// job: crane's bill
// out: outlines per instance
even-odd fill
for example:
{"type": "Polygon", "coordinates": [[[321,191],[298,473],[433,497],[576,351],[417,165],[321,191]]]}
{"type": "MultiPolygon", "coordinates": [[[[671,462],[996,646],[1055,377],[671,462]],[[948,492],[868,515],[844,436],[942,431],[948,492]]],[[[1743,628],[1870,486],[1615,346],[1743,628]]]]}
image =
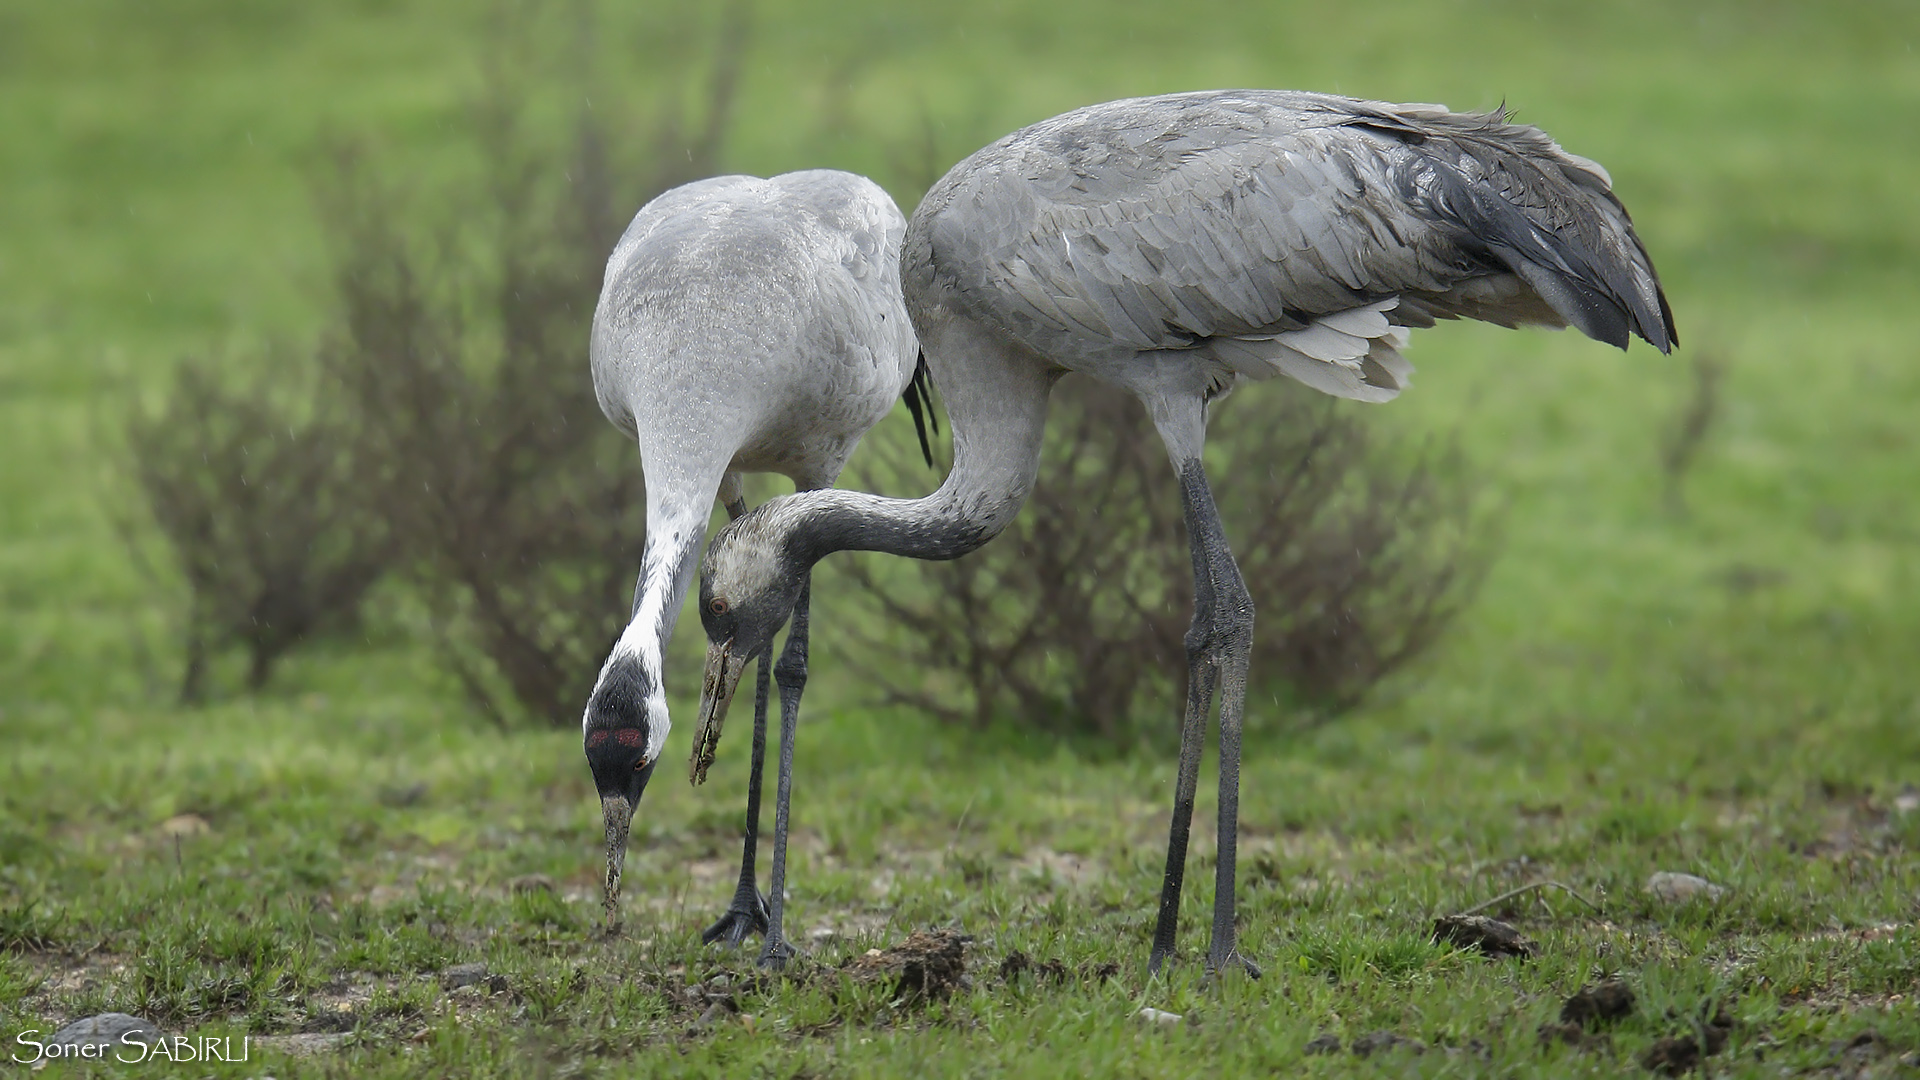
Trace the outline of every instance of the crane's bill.
{"type": "Polygon", "coordinates": [[[727,712],[750,658],[734,656],[730,641],[710,643],[703,681],[702,697],[696,722],[690,760],[690,782],[697,785],[705,781],[708,769],[713,762],[727,712]]]}
{"type": "Polygon", "coordinates": [[[603,905],[605,912],[607,933],[612,934],[619,930],[618,906],[620,886],[634,806],[626,797],[615,795],[603,797],[603,818],[605,825],[606,849],[606,869],[603,887],[603,905]]]}

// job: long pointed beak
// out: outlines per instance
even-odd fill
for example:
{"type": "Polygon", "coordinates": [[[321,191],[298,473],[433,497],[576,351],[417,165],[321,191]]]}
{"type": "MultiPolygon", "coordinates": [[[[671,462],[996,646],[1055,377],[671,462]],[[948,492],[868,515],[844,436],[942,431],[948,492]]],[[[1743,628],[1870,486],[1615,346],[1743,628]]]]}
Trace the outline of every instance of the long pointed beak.
{"type": "Polygon", "coordinates": [[[606,919],[606,931],[611,935],[619,930],[618,906],[620,886],[632,817],[634,810],[633,803],[623,796],[613,795],[602,798],[606,843],[606,871],[603,887],[603,903],[606,919]]]}
{"type": "Polygon", "coordinates": [[[747,665],[748,658],[734,656],[731,640],[710,644],[703,681],[703,691],[695,728],[690,760],[690,782],[697,785],[705,781],[708,769],[714,759],[727,711],[747,665]]]}

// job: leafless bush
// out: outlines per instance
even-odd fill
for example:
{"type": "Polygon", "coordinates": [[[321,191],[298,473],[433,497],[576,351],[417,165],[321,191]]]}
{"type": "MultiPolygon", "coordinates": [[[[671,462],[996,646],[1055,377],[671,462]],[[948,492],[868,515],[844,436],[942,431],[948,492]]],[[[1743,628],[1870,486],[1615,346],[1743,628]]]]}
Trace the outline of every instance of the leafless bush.
{"type": "Polygon", "coordinates": [[[217,650],[238,645],[249,654],[247,685],[256,690],[267,682],[274,662],[302,639],[351,621],[364,595],[392,561],[392,532],[360,497],[355,478],[363,471],[360,440],[337,408],[306,406],[310,370],[270,355],[250,365],[260,374],[239,382],[206,361],[185,361],[177,370],[171,392],[158,412],[134,410],[127,433],[133,475],[189,589],[181,697],[189,702],[203,697],[209,658],[217,650]]]}
{"type": "MultiPolygon", "coordinates": [[[[499,719],[518,709],[556,723],[574,715],[587,696],[603,652],[625,621],[626,601],[643,542],[643,493],[635,451],[600,414],[587,373],[587,335],[605,260],[630,214],[659,190],[712,170],[739,61],[728,52],[717,61],[702,129],[686,133],[675,116],[660,120],[642,166],[612,159],[605,112],[579,111],[568,148],[543,140],[518,107],[523,87],[497,66],[486,99],[474,114],[483,168],[473,188],[406,197],[372,179],[360,155],[343,150],[322,186],[323,218],[337,245],[336,280],[344,318],[326,353],[365,422],[383,468],[367,487],[405,538],[451,669],[483,708],[499,719]],[[419,224],[436,206],[464,208],[460,219],[427,236],[419,224]]],[[[737,51],[742,30],[736,17],[723,43],[737,51]]]]}
{"type": "MultiPolygon", "coordinates": [[[[1037,488],[1016,522],[987,548],[949,564],[841,559],[864,613],[849,622],[863,639],[852,653],[889,659],[861,666],[886,699],[977,728],[1003,716],[1040,729],[1121,739],[1176,730],[1169,720],[1184,694],[1184,636],[1190,618],[1191,570],[1178,487],[1159,438],[1133,397],[1087,380],[1070,379],[1059,388],[1037,488]]],[[[1309,392],[1269,386],[1221,404],[1209,446],[1209,470],[1226,529],[1258,609],[1252,675],[1299,705],[1293,723],[1348,707],[1435,641],[1478,584],[1489,550],[1474,527],[1471,492],[1451,454],[1442,450],[1407,459],[1373,442],[1350,411],[1309,392]]],[[[910,484],[911,449],[896,445],[861,475],[867,486],[910,484]]]]}

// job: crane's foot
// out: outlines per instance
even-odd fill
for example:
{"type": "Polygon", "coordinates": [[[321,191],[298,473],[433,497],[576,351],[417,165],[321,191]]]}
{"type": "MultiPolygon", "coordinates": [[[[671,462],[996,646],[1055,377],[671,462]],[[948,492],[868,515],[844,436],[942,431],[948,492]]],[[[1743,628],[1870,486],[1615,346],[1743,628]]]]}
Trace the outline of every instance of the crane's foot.
{"type": "Polygon", "coordinates": [[[721,944],[729,948],[738,948],[750,935],[765,934],[768,928],[769,901],[764,894],[749,891],[737,893],[726,912],[702,933],[702,942],[706,945],[721,944]]]}
{"type": "Polygon", "coordinates": [[[1225,972],[1237,970],[1256,980],[1262,976],[1262,969],[1254,962],[1242,955],[1237,948],[1228,954],[1224,960],[1219,960],[1209,957],[1207,968],[1207,981],[1210,982],[1215,976],[1225,972]]]}
{"type": "Polygon", "coordinates": [[[795,950],[777,935],[770,935],[766,939],[763,949],[757,961],[757,966],[764,970],[777,971],[782,970],[790,959],[797,955],[795,950]]]}
{"type": "Polygon", "coordinates": [[[1168,960],[1172,958],[1172,950],[1162,951],[1156,949],[1149,955],[1148,974],[1149,979],[1159,978],[1168,960]]]}

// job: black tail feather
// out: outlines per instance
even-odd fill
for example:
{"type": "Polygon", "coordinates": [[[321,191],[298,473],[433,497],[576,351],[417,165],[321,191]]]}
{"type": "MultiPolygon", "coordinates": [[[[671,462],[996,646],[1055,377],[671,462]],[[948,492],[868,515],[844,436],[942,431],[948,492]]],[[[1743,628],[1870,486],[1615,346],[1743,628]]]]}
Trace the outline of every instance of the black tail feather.
{"type": "Polygon", "coordinates": [[[931,467],[934,463],[929,435],[929,426],[936,437],[939,433],[937,414],[933,406],[930,375],[923,352],[918,356],[915,370],[903,394],[903,400],[914,422],[925,462],[931,467]]]}

